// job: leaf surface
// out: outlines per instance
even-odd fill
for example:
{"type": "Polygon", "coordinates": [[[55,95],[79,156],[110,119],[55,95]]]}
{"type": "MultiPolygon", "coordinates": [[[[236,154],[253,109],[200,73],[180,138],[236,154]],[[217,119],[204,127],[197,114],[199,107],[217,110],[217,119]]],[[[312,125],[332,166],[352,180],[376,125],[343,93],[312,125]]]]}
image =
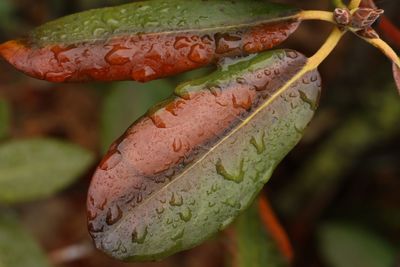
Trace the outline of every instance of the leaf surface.
{"type": "Polygon", "coordinates": [[[32,237],[20,224],[13,216],[2,214],[0,216],[0,267],[19,267],[23,266],[36,267],[48,267],[49,265],[43,251],[32,237]]]}
{"type": "Polygon", "coordinates": [[[33,139],[29,140],[12,141],[0,145],[0,202],[7,203],[13,203],[33,200],[46,197],[66,187],[76,180],[90,165],[93,161],[93,155],[87,151],[75,145],[48,139],[33,139]]]}
{"type": "Polygon", "coordinates": [[[181,250],[193,247],[230,224],[238,214],[246,208],[270,177],[275,167],[300,139],[304,129],[311,119],[317,106],[320,90],[320,79],[318,71],[311,71],[296,81],[290,80],[307,65],[307,58],[293,50],[278,50],[231,61],[227,59],[217,71],[203,78],[179,85],[173,97],[158,105],[137,121],[112,146],[95,173],[89,190],[88,201],[89,230],[98,248],[117,258],[127,260],[144,260],[159,259],[181,250]]]}
{"type": "Polygon", "coordinates": [[[263,51],[277,45],[287,38],[299,25],[297,9],[261,1],[244,1],[212,0],[205,2],[201,0],[154,0],[142,2],[136,2],[120,6],[92,10],[68,16],[48,23],[34,30],[27,39],[10,41],[0,46],[0,54],[18,69],[34,77],[54,82],[99,80],[103,81],[126,80],[146,81],[179,73],[216,62],[220,57],[242,55],[263,51]]]}

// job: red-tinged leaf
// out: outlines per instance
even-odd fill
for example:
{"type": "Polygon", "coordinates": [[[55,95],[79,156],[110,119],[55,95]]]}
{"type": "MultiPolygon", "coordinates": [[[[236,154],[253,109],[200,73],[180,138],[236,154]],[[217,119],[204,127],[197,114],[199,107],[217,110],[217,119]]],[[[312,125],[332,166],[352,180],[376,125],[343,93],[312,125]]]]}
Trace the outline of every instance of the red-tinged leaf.
{"type": "Polygon", "coordinates": [[[18,69],[31,76],[54,82],[71,82],[96,80],[103,81],[126,80],[146,81],[176,74],[216,62],[220,57],[244,55],[269,49],[281,43],[298,27],[299,23],[297,16],[298,10],[269,2],[239,0],[235,1],[223,0],[211,0],[206,3],[201,0],[172,0],[168,1],[152,0],[153,1],[137,2],[116,7],[92,10],[68,16],[46,24],[33,31],[27,39],[11,41],[0,46],[0,53],[4,58],[18,69]]]}
{"type": "Polygon", "coordinates": [[[400,69],[394,62],[393,64],[393,70],[394,78],[397,88],[400,94],[400,69]]]}
{"type": "Polygon", "coordinates": [[[310,71],[298,79],[292,77],[309,68],[307,58],[297,52],[289,50],[278,50],[232,61],[226,60],[217,71],[206,77],[180,85],[176,90],[174,97],[156,107],[132,125],[121,138],[114,143],[96,171],[88,193],[88,215],[89,229],[97,247],[115,258],[126,260],[156,260],[197,245],[231,223],[237,215],[247,207],[270,177],[275,167],[300,139],[316,108],[320,92],[320,78],[317,71],[310,71]]]}

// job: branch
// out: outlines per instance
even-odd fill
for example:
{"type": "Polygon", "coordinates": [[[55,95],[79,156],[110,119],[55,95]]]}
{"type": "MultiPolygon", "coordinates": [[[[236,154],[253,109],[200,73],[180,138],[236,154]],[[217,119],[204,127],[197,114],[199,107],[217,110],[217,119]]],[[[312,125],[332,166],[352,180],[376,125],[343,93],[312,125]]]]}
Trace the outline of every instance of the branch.
{"type": "Polygon", "coordinates": [[[303,10],[305,11],[301,11],[299,15],[299,19],[304,21],[305,20],[319,20],[329,22],[335,24],[336,24],[334,17],[332,12],[315,10],[303,10]]]}

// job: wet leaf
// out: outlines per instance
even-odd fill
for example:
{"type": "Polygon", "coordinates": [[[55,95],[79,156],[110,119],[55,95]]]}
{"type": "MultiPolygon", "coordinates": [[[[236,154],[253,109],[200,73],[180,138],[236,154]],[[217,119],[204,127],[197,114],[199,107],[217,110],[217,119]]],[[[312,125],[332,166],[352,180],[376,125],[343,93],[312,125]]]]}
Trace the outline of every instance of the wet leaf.
{"type": "Polygon", "coordinates": [[[27,232],[13,216],[7,215],[0,213],[0,267],[20,267],[24,266],[35,267],[48,267],[49,265],[43,252],[31,235],[27,232]]]}
{"type": "Polygon", "coordinates": [[[200,67],[217,61],[219,57],[249,54],[269,49],[285,40],[298,26],[298,10],[284,6],[261,1],[230,0],[212,0],[205,3],[201,0],[151,0],[153,1],[137,2],[110,8],[96,9],[72,15],[50,22],[34,30],[27,39],[11,41],[0,46],[0,54],[18,69],[34,77],[54,82],[100,80],[100,81],[127,80],[146,81],[175,74],[200,67]]]}
{"type": "Polygon", "coordinates": [[[0,202],[7,203],[13,203],[33,200],[46,197],[66,187],[76,180],[90,165],[93,161],[93,155],[87,151],[75,145],[48,139],[34,139],[30,140],[11,141],[0,145],[0,202]]]}
{"type": "Polygon", "coordinates": [[[334,267],[390,267],[395,265],[396,251],[390,244],[374,233],[366,229],[362,226],[348,223],[331,222],[322,226],[319,233],[320,247],[323,257],[328,265],[334,267]]]}
{"type": "Polygon", "coordinates": [[[101,132],[102,136],[102,146],[105,153],[112,142],[116,139],[129,127],[133,120],[135,120],[148,110],[151,105],[164,99],[172,93],[173,89],[173,84],[166,80],[158,80],[142,84],[129,82],[123,82],[112,86],[112,88],[105,97],[102,112],[102,128],[101,132]]]}
{"type": "Polygon", "coordinates": [[[311,71],[296,81],[288,81],[306,66],[307,58],[293,50],[280,50],[251,56],[244,59],[226,60],[217,71],[203,78],[178,86],[173,97],[155,107],[130,127],[123,136],[113,144],[94,175],[88,194],[88,213],[89,229],[97,247],[115,258],[127,260],[143,260],[160,259],[178,251],[190,248],[197,245],[231,223],[238,214],[247,208],[258,192],[269,179],[275,167],[297,143],[314,113],[320,92],[320,79],[318,71],[311,71]]]}
{"type": "Polygon", "coordinates": [[[283,258],[281,253],[277,247],[277,245],[271,234],[267,232],[265,227],[262,223],[257,203],[256,202],[239,217],[234,225],[234,229],[236,244],[236,250],[232,257],[235,262],[232,266],[243,267],[280,267],[289,266],[289,263],[283,258]]]}
{"type": "Polygon", "coordinates": [[[394,62],[393,64],[393,70],[394,78],[397,88],[400,94],[400,69],[394,62]]]}
{"type": "Polygon", "coordinates": [[[5,100],[0,99],[0,139],[1,139],[7,136],[9,131],[10,123],[10,112],[8,104],[5,100]]]}

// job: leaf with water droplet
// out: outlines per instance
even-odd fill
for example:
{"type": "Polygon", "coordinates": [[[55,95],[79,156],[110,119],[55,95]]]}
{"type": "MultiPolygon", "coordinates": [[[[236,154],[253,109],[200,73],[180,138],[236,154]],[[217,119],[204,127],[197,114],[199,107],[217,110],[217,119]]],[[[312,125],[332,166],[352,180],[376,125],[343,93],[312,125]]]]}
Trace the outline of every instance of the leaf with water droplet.
{"type": "Polygon", "coordinates": [[[48,139],[33,139],[29,140],[15,140],[0,145],[0,203],[14,203],[35,200],[41,198],[47,197],[63,189],[75,181],[92,163],[94,158],[91,153],[75,145],[59,141],[48,139]]]}
{"type": "Polygon", "coordinates": [[[50,265],[47,260],[44,252],[39,245],[30,234],[23,227],[17,219],[12,214],[6,214],[3,210],[0,216],[0,266],[5,267],[19,267],[23,266],[36,267],[49,267],[50,265]]]}
{"type": "Polygon", "coordinates": [[[95,218],[89,218],[91,233],[97,247],[113,257],[126,260],[151,260],[163,258],[176,252],[195,246],[232,222],[237,215],[247,207],[270,177],[275,167],[298,142],[302,134],[298,129],[305,129],[312,117],[319,98],[321,82],[317,71],[313,69],[298,79],[294,77],[307,66],[308,59],[294,50],[278,50],[251,56],[222,64],[218,70],[205,77],[181,84],[175,89],[175,95],[153,108],[144,116],[135,122],[111,147],[106,160],[117,151],[122,155],[119,163],[110,169],[98,168],[91,182],[87,202],[89,214],[98,214],[95,218]],[[141,227],[147,227],[148,235],[142,244],[132,243],[131,232],[141,227]],[[117,205],[121,208],[122,216],[111,225],[107,224],[107,211],[117,205]],[[183,234],[176,242],[173,238],[178,232],[183,234]],[[126,252],[117,249],[122,245],[126,248],[126,252]],[[137,195],[143,195],[142,201],[137,201],[137,195]]]}
{"type": "Polygon", "coordinates": [[[214,63],[220,58],[226,56],[238,56],[270,49],[285,40],[299,25],[299,10],[282,5],[265,2],[240,0],[235,1],[223,0],[209,0],[206,4],[201,0],[154,0],[142,2],[136,2],[119,6],[91,10],[67,16],[47,23],[33,30],[27,38],[7,42],[0,46],[0,55],[22,72],[34,77],[54,82],[69,82],[97,80],[102,81],[128,80],[147,81],[180,73],[214,63]]]}

